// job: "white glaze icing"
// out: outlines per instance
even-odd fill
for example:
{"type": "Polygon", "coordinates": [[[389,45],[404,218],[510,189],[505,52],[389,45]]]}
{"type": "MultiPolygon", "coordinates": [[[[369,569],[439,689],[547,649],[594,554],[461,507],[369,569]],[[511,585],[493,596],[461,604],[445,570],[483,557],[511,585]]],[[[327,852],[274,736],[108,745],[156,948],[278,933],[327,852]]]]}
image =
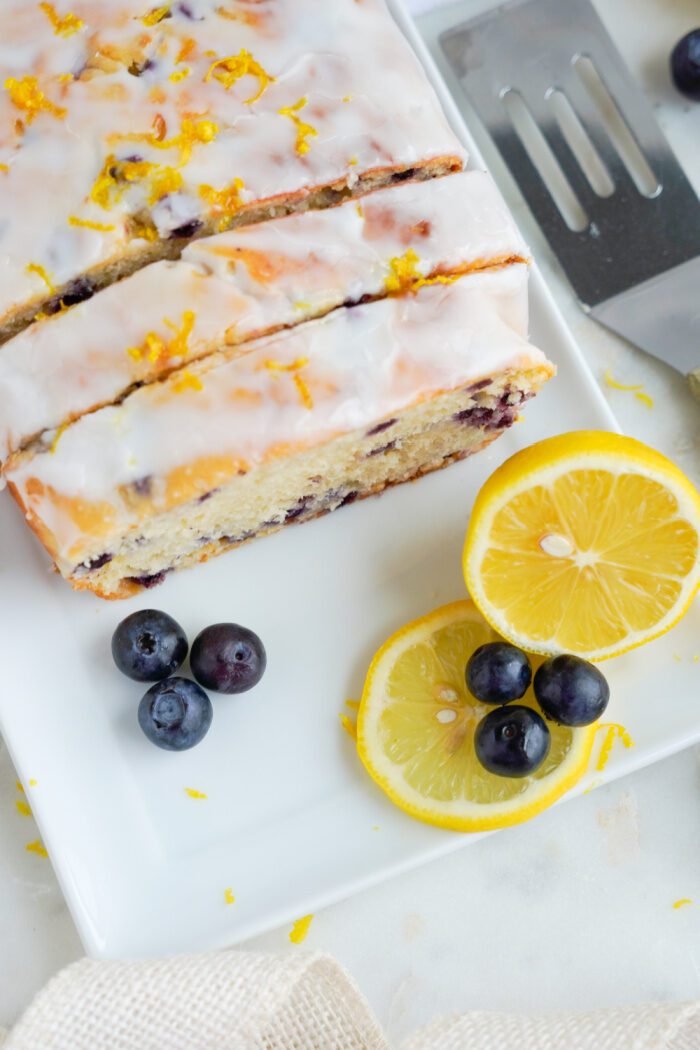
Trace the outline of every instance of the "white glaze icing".
{"type": "Polygon", "coordinates": [[[406,168],[444,155],[465,158],[417,61],[380,0],[259,0],[177,0],[163,5],[170,16],[150,26],[143,19],[158,6],[150,0],[59,0],[51,7],[57,17],[73,14],[83,25],[65,37],[40,5],[25,0],[5,0],[0,9],[0,317],[46,293],[45,283],[28,265],[40,265],[55,285],[62,285],[94,266],[119,256],[127,246],[126,222],[136,215],[150,216],[161,236],[202,215],[224,218],[236,210],[236,195],[245,203],[301,192],[381,167],[406,168]],[[127,181],[119,186],[102,184],[96,200],[90,197],[109,156],[142,158],[141,167],[126,169],[127,181]],[[17,82],[29,74],[51,107],[28,112],[17,99],[17,82]],[[225,203],[200,188],[208,186],[219,192],[233,186],[236,179],[244,185],[225,203]],[[243,73],[248,54],[274,81],[243,73]],[[113,227],[102,231],[69,224],[70,217],[113,227]],[[311,124],[312,131],[305,135],[298,122],[311,124]],[[230,67],[211,65],[230,57],[230,67]]]}
{"type": "Polygon", "coordinates": [[[109,537],[137,525],[143,514],[195,498],[211,487],[211,460],[216,462],[216,474],[235,474],[238,465],[250,470],[271,458],[282,457],[395,416],[417,402],[506,370],[548,366],[544,354],[527,343],[527,267],[520,263],[502,270],[464,276],[452,284],[424,286],[416,294],[338,310],[323,318],[257,342],[252,352],[228,360],[217,354],[162,383],[142,387],[121,404],[84,416],[61,434],[53,450],[26,457],[10,469],[7,476],[31,516],[49,531],[56,563],[66,574],[102,543],[109,549],[109,537]],[[150,507],[140,509],[128,493],[147,479],[150,507]]]}
{"type": "Polygon", "coordinates": [[[527,257],[527,250],[491,178],[483,172],[468,172],[422,183],[405,183],[325,211],[309,212],[238,229],[191,243],[180,261],[155,263],[64,313],[36,323],[0,348],[0,463],[30,437],[118,397],[134,383],[148,381],[179,364],[229,343],[240,342],[278,327],[293,325],[347,302],[382,293],[399,264],[425,276],[511,257],[527,257]],[[187,324],[187,312],[194,314],[188,338],[173,346],[174,331],[187,324]],[[145,346],[149,333],[162,341],[153,352],[134,352],[145,346]]]}

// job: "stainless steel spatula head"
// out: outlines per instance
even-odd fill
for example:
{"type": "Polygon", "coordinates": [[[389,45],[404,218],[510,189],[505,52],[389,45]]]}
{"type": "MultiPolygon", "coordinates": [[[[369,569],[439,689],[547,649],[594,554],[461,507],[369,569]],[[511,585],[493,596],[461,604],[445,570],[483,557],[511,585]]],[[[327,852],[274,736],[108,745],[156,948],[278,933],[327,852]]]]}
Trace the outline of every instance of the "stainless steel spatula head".
{"type": "Polygon", "coordinates": [[[476,112],[488,130],[567,275],[581,303],[592,316],[637,345],[700,381],[700,280],[700,202],[654,119],[651,107],[638,88],[589,0],[512,0],[476,19],[458,24],[441,34],[440,46],[476,112]]]}

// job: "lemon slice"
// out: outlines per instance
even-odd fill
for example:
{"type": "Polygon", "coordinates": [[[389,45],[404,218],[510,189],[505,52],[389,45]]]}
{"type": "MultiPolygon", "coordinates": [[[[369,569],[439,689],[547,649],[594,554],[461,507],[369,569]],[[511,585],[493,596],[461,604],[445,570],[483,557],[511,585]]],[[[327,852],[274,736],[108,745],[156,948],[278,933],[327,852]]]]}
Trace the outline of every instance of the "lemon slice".
{"type": "Polygon", "coordinates": [[[606,659],[639,645],[667,631],[685,613],[700,583],[700,496],[682,472],[660,453],[631,438],[607,432],[575,432],[548,439],[526,448],[504,463],[484,484],[475,503],[464,548],[464,570],[468,591],[489,622],[500,634],[526,650],[547,654],[569,652],[594,660],[606,659]]]}
{"type": "MultiPolygon", "coordinates": [[[[417,819],[458,831],[485,831],[519,823],[539,813],[566,792],[585,772],[594,740],[596,726],[574,729],[550,724],[552,744],[546,761],[533,775],[517,779],[501,777],[488,772],[477,759],[474,748],[474,731],[480,719],[494,707],[479,703],[467,690],[464,671],[469,657],[479,645],[499,639],[470,600],[449,604],[402,628],[386,642],[374,658],[368,672],[358,716],[357,743],[359,756],[373,779],[396,804],[417,819]]],[[[537,708],[531,688],[519,703],[537,708]]]]}

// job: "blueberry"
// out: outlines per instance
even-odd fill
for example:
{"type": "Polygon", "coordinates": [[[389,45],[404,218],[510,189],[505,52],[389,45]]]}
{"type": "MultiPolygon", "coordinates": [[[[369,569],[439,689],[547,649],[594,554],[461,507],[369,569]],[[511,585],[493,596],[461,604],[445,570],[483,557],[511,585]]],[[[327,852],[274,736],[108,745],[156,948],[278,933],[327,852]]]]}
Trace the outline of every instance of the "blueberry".
{"type": "Polygon", "coordinates": [[[475,747],[477,758],[489,772],[506,777],[522,777],[534,773],[544,762],[550,747],[550,734],[545,722],[537,712],[523,705],[514,705],[495,709],[485,716],[477,726],[475,736],[475,747]]]}
{"type": "Polygon", "coordinates": [[[545,715],[560,724],[570,726],[585,726],[594,722],[605,712],[609,699],[609,686],[603,674],[592,664],[574,655],[560,655],[545,661],[537,671],[534,678],[534,690],[536,698],[545,715]]]}
{"type": "Polygon", "coordinates": [[[255,633],[237,624],[221,623],[206,627],[197,637],[192,646],[190,661],[193,675],[204,687],[223,693],[239,693],[249,690],[259,682],[266,668],[266,653],[262,642],[255,633]]]}
{"type": "Polygon", "coordinates": [[[112,638],[112,653],[116,666],[127,676],[138,681],[159,681],[170,675],[183,663],[188,651],[188,644],[184,631],[174,619],[165,613],[155,610],[141,610],[130,615],[119,624],[112,638]]]}
{"type": "Polygon", "coordinates": [[[159,747],[170,751],[183,751],[192,748],[202,740],[210,728],[213,713],[211,701],[207,695],[195,682],[179,677],[173,677],[152,686],[143,697],[138,708],[139,725],[148,739],[159,747]]]}
{"type": "Polygon", "coordinates": [[[476,699],[484,703],[495,704],[505,704],[522,697],[530,685],[532,674],[529,660],[525,653],[507,642],[496,642],[483,645],[476,649],[468,661],[466,669],[466,683],[469,690],[476,699]]]}
{"type": "Polygon", "coordinates": [[[672,78],[679,91],[694,101],[700,101],[700,27],[685,35],[676,45],[671,54],[671,70],[672,78]]]}

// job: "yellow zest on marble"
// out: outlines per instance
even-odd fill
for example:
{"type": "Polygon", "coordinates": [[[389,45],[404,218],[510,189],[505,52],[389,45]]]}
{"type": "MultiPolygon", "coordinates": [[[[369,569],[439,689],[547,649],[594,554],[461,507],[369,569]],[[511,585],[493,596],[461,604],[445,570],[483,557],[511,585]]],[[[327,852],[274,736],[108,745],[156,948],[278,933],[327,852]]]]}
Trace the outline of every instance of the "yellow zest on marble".
{"type": "Polygon", "coordinates": [[[243,180],[235,178],[232,183],[220,190],[206,184],[199,185],[199,194],[210,206],[216,213],[223,213],[224,220],[232,216],[240,209],[242,202],[240,198],[241,191],[244,187],[243,180]]]}
{"type": "Polygon", "coordinates": [[[56,430],[54,437],[51,443],[50,450],[51,455],[55,454],[57,448],[60,440],[68,425],[69,424],[65,423],[59,426],[56,430]]]}
{"type": "Polygon", "coordinates": [[[35,274],[43,281],[50,293],[55,293],[56,289],[54,284],[45,268],[39,264],[33,263],[29,263],[26,267],[26,272],[35,274]]]}
{"type": "Polygon", "coordinates": [[[634,747],[634,741],[623,725],[612,723],[602,723],[596,728],[599,730],[605,729],[606,732],[596,766],[596,771],[602,771],[606,768],[616,737],[621,742],[626,749],[634,747]]]}
{"type": "Polygon", "coordinates": [[[48,854],[41,840],[38,839],[25,845],[25,850],[28,852],[34,853],[41,857],[48,858],[48,854]]]}
{"type": "Polygon", "coordinates": [[[115,230],[115,226],[110,224],[103,224],[80,218],[76,216],[70,216],[68,221],[71,226],[85,228],[101,232],[110,232],[115,230]]]}
{"type": "Polygon", "coordinates": [[[71,13],[67,13],[64,15],[59,15],[52,3],[46,2],[42,2],[38,5],[53,25],[55,34],[65,37],[69,37],[81,29],[84,24],[83,20],[71,13]]]}
{"type": "Polygon", "coordinates": [[[180,375],[177,380],[173,383],[173,390],[177,393],[181,393],[187,390],[201,391],[203,387],[202,381],[195,375],[186,369],[180,375]]]}
{"type": "Polygon", "coordinates": [[[303,404],[309,410],[313,410],[313,400],[308,386],[298,371],[303,368],[309,363],[307,358],[299,358],[290,364],[286,365],[273,360],[265,360],[264,367],[273,372],[288,373],[292,373],[293,379],[301,398],[303,404]]]}
{"type": "Polygon", "coordinates": [[[147,361],[155,365],[161,358],[182,357],[187,353],[189,337],[192,331],[195,319],[195,313],[189,310],[184,312],[181,324],[179,328],[166,317],[163,323],[175,333],[172,339],[166,341],[155,332],[148,332],[140,346],[127,348],[126,353],[136,361],[147,361]]]}
{"type": "Polygon", "coordinates": [[[618,391],[631,392],[635,392],[635,397],[649,408],[653,408],[654,404],[653,399],[643,391],[643,384],[631,385],[621,384],[614,379],[609,369],[605,369],[604,379],[607,386],[618,391]]]}
{"type": "Polygon", "coordinates": [[[224,899],[226,904],[229,905],[234,904],[236,899],[230,887],[227,887],[224,892],[224,899]]]}
{"type": "Polygon", "coordinates": [[[692,905],[693,901],[689,898],[682,898],[675,901],[672,906],[675,911],[685,906],[692,905]]]}
{"type": "Polygon", "coordinates": [[[251,104],[258,100],[269,85],[275,81],[275,77],[269,75],[263,67],[256,61],[251,53],[245,49],[241,49],[238,55],[219,58],[212,63],[204,79],[205,84],[213,78],[222,83],[227,91],[242,77],[249,75],[258,79],[258,89],[256,94],[245,100],[245,104],[251,104]]]}
{"type": "Polygon", "coordinates": [[[64,118],[67,112],[66,108],[56,105],[50,101],[39,87],[37,78],[33,76],[26,76],[19,80],[11,76],[4,81],[4,88],[8,91],[12,103],[26,114],[26,123],[30,125],[39,112],[45,112],[59,119],[64,118]]]}
{"type": "Polygon", "coordinates": [[[348,715],[343,712],[340,712],[339,717],[341,723],[344,729],[353,740],[357,740],[357,728],[355,723],[350,719],[348,715]]]}
{"type": "Polygon", "coordinates": [[[140,19],[145,26],[151,27],[159,23],[170,14],[171,2],[164,5],[153,9],[143,16],[140,19]]]}
{"type": "Polygon", "coordinates": [[[295,149],[300,155],[304,155],[309,151],[310,147],[308,140],[310,138],[317,137],[318,133],[316,129],[311,125],[305,122],[296,114],[307,105],[308,100],[305,95],[293,105],[289,107],[283,107],[278,111],[279,115],[289,118],[296,127],[297,135],[295,149]]]}
{"type": "Polygon", "coordinates": [[[208,798],[207,794],[199,791],[193,788],[185,787],[184,790],[188,797],[192,799],[199,800],[205,800],[208,798]]]}
{"type": "Polygon", "coordinates": [[[23,799],[17,799],[15,802],[16,808],[18,812],[21,816],[28,817],[32,817],[32,812],[30,807],[28,803],[23,799]]]}
{"type": "Polygon", "coordinates": [[[308,934],[310,925],[315,915],[310,914],[294,922],[293,927],[289,935],[290,942],[294,944],[301,944],[306,938],[308,934]]]}

